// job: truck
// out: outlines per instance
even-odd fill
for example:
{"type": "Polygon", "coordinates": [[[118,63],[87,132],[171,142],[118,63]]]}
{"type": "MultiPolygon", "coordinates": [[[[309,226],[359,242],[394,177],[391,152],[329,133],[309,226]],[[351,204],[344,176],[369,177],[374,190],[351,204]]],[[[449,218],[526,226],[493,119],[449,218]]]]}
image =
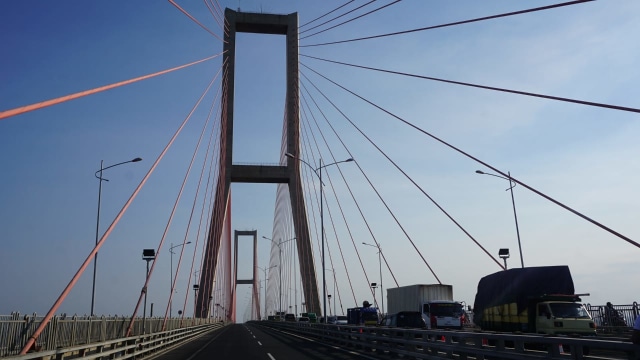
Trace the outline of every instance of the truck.
{"type": "Polygon", "coordinates": [[[486,276],[480,279],[478,286],[474,304],[474,323],[483,330],[507,332],[516,332],[535,333],[551,335],[567,335],[594,336],[596,331],[595,323],[588,312],[581,303],[580,294],[575,294],[574,285],[568,265],[564,265],[554,266],[515,268],[497,272],[486,276]]]}
{"type": "Polygon", "coordinates": [[[462,303],[453,300],[453,290],[452,285],[438,284],[417,284],[413,285],[387,289],[387,295],[388,313],[393,314],[405,311],[419,311],[428,329],[440,328],[455,329],[461,329],[464,322],[464,312],[462,303]]]}
{"type": "Polygon", "coordinates": [[[316,313],[310,312],[306,312],[304,313],[300,313],[300,317],[305,317],[309,318],[309,322],[312,323],[317,323],[318,321],[316,313]]]}
{"type": "Polygon", "coordinates": [[[347,325],[363,325],[367,326],[372,325],[374,326],[377,325],[379,320],[378,315],[378,308],[372,306],[368,301],[364,301],[362,307],[347,308],[347,325]]]}

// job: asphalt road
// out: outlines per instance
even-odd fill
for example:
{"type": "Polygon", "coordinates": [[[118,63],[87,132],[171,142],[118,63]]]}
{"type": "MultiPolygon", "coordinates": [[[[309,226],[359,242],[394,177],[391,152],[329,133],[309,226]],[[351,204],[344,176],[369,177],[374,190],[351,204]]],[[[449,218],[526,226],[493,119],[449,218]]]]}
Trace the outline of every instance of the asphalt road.
{"type": "Polygon", "coordinates": [[[233,324],[213,333],[194,340],[180,347],[154,358],[154,360],[208,360],[212,359],[221,360],[230,359],[234,360],[247,359],[286,360],[325,360],[336,359],[340,360],[357,359],[373,359],[372,357],[357,353],[351,350],[330,345],[325,345],[301,336],[248,324],[233,324]]]}

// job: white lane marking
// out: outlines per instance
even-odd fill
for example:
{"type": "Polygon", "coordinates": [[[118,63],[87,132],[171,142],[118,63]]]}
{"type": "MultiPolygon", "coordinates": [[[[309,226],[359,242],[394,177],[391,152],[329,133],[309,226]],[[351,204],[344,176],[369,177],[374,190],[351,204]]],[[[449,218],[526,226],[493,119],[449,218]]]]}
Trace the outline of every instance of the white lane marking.
{"type": "Polygon", "coordinates": [[[275,360],[275,358],[269,353],[267,353],[267,354],[271,360],[275,360]]]}
{"type": "Polygon", "coordinates": [[[256,337],[254,334],[253,336],[254,340],[256,337]]]}
{"type": "MultiPolygon", "coordinates": [[[[196,351],[188,358],[185,360],[192,360],[201,352],[208,346],[213,342],[221,335],[222,335],[222,332],[217,334],[210,340],[206,344],[196,351]]],[[[223,328],[224,331],[228,330],[228,328],[225,329],[223,328]]]]}
{"type": "Polygon", "coordinates": [[[259,340],[258,343],[261,347],[262,345],[260,341],[259,340]]]}

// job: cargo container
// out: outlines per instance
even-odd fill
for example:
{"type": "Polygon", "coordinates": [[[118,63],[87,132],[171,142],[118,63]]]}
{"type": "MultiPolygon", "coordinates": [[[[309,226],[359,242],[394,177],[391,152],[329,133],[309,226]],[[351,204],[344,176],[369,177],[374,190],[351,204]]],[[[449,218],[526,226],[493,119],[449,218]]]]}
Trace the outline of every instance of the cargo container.
{"type": "Polygon", "coordinates": [[[379,320],[378,313],[378,309],[374,307],[366,306],[361,307],[349,308],[347,310],[347,323],[350,325],[357,325],[374,326],[378,324],[379,320]]]}
{"type": "Polygon", "coordinates": [[[547,266],[541,267],[514,268],[485,276],[479,281],[474,306],[474,323],[484,330],[511,332],[513,331],[554,335],[562,334],[567,335],[595,335],[595,324],[590,315],[581,303],[580,296],[575,294],[574,285],[568,266],[547,266]]]}
{"type": "Polygon", "coordinates": [[[436,284],[418,284],[407,286],[387,289],[388,314],[393,314],[405,311],[418,311],[421,313],[426,325],[428,329],[437,328],[453,328],[457,329],[461,328],[464,320],[464,313],[462,304],[453,300],[453,292],[452,285],[436,284]]]}

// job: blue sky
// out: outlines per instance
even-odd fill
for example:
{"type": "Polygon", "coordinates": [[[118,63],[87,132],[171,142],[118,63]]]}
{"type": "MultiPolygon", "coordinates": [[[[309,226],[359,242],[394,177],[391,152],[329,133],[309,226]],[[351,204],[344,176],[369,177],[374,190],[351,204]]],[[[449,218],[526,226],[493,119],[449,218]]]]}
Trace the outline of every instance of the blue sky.
{"type": "MultiPolygon", "coordinates": [[[[105,230],[220,67],[219,58],[159,77],[0,121],[0,240],[0,289],[0,312],[45,313],[93,247],[98,187],[94,174],[103,159],[106,166],[141,156],[144,161],[107,170],[102,195],[101,230],[105,230]]],[[[344,67],[302,57],[301,62],[422,128],[636,241],[640,238],[637,224],[640,172],[637,114],[462,87],[344,67]]],[[[638,108],[639,59],[637,1],[625,0],[614,3],[599,1],[569,7],[393,37],[335,45],[300,48],[300,54],[440,78],[638,108]]],[[[221,52],[222,44],[165,1],[61,2],[0,2],[0,85],[0,111],[22,106],[177,66],[221,52]]],[[[519,265],[512,209],[506,181],[473,173],[485,169],[355,98],[301,67],[302,71],[376,143],[495,256],[501,247],[511,248],[509,267],[519,265]]],[[[637,256],[639,249],[561,209],[521,187],[514,188],[525,266],[569,264],[579,293],[592,293],[584,302],[628,304],[638,300],[637,256]]],[[[306,79],[302,81],[349,146],[349,151],[371,179],[444,284],[453,284],[456,299],[472,304],[479,278],[500,269],[357,133],[306,79]]],[[[219,81],[203,103],[99,253],[96,309],[99,314],[129,314],[133,310],[145,272],[140,249],[157,246],[219,81]]],[[[239,33],[237,47],[236,104],[234,162],[275,163],[279,161],[284,98],[284,37],[239,33]]],[[[551,4],[547,1],[433,1],[405,0],[384,10],[299,42],[305,45],[417,28],[551,4]]],[[[354,165],[341,166],[400,285],[436,282],[354,165]]],[[[259,236],[272,237],[276,185],[233,184],[232,189],[232,229],[257,230],[259,236]]],[[[198,176],[192,175],[149,288],[149,300],[164,310],[169,292],[169,243],[182,242],[198,176]]],[[[221,1],[221,6],[248,11],[279,13],[298,12],[301,25],[344,2],[221,1]]],[[[330,251],[337,257],[336,237],[340,239],[358,302],[372,300],[346,228],[337,221],[326,234],[330,251]]],[[[328,168],[357,243],[374,242],[333,167],[328,168]]],[[[89,267],[58,312],[89,313],[91,274],[89,267]]],[[[217,34],[221,33],[202,1],[178,3],[217,34]]],[[[371,281],[379,281],[376,249],[357,247],[371,281]]],[[[346,309],[352,303],[344,268],[335,257],[338,287],[346,309]]],[[[321,128],[338,160],[349,156],[324,124],[321,128]]],[[[268,266],[271,243],[260,239],[260,267],[268,266]]],[[[247,305],[246,287],[238,294],[238,316],[241,321],[247,305]]],[[[335,196],[329,194],[324,216],[338,216],[335,196]]],[[[187,273],[180,271],[178,296],[184,296],[187,273]]],[[[388,269],[383,269],[383,285],[393,284],[388,269]]],[[[243,271],[250,272],[248,258],[241,257],[243,271]]],[[[287,279],[286,289],[297,286],[287,279]]],[[[321,155],[329,162],[326,148],[321,155]]]]}

